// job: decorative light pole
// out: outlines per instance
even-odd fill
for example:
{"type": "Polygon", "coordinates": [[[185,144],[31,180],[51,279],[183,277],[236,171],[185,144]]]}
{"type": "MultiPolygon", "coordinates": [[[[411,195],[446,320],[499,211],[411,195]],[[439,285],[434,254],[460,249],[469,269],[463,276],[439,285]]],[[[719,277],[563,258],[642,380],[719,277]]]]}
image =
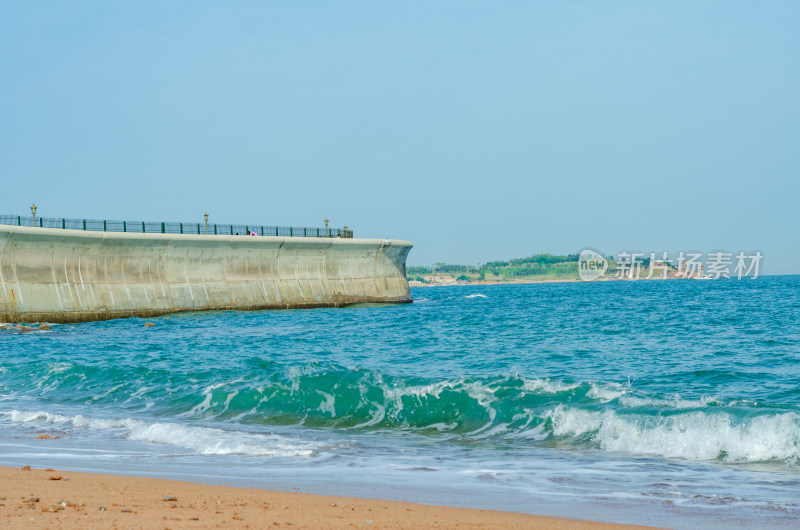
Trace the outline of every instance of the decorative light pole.
{"type": "Polygon", "coordinates": [[[205,233],[207,236],[208,232],[208,221],[209,215],[206,211],[204,214],[205,224],[205,233]]]}
{"type": "Polygon", "coordinates": [[[329,220],[327,217],[324,219],[325,227],[325,237],[327,237],[329,236],[328,231],[328,226],[329,220]]]}
{"type": "Polygon", "coordinates": [[[36,227],[35,226],[35,218],[37,207],[35,204],[31,204],[33,205],[30,207],[32,214],[33,221],[32,226],[36,227]]]}

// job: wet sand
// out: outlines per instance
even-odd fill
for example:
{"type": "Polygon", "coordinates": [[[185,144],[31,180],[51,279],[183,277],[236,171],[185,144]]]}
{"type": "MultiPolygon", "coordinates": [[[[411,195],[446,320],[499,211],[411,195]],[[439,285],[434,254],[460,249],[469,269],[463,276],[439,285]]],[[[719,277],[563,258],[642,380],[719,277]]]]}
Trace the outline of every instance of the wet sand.
{"type": "Polygon", "coordinates": [[[646,528],[486,510],[423,505],[401,502],[269,491],[265,490],[215,486],[160,479],[70,472],[47,469],[0,467],[0,527],[5,528],[214,528],[497,528],[585,529],[646,528]]]}

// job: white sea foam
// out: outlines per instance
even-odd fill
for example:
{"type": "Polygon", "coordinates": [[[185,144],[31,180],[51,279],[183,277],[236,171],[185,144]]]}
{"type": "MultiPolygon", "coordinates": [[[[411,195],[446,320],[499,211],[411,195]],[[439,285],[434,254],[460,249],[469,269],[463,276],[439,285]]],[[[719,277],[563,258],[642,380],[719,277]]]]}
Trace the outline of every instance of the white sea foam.
{"type": "MultiPolygon", "coordinates": [[[[494,393],[497,389],[478,381],[468,382],[461,380],[453,380],[451,381],[442,381],[425,385],[396,386],[392,387],[383,386],[384,405],[380,411],[381,417],[379,421],[386,415],[386,409],[390,409],[389,416],[397,418],[405,407],[403,399],[411,397],[417,402],[411,406],[424,406],[427,399],[440,399],[442,392],[449,390],[465,393],[481,407],[485,409],[488,415],[488,421],[468,434],[475,435],[493,426],[498,412],[490,405],[497,400],[494,393]]],[[[370,421],[359,426],[371,425],[378,422],[370,421]]]]}
{"type": "Polygon", "coordinates": [[[567,384],[557,381],[552,381],[549,379],[526,379],[523,384],[523,390],[530,392],[541,392],[551,394],[572,390],[580,386],[580,383],[571,384],[567,384]]]}
{"type": "Polygon", "coordinates": [[[497,415],[497,410],[490,405],[497,400],[494,395],[494,390],[480,383],[473,383],[466,386],[468,395],[478,403],[481,407],[485,409],[489,416],[488,421],[481,427],[469,433],[472,436],[478,438],[477,434],[487,431],[484,435],[487,435],[495,430],[494,426],[497,415]]]}
{"type": "Polygon", "coordinates": [[[664,408],[685,409],[706,407],[710,405],[722,404],[718,398],[706,397],[694,400],[683,399],[679,395],[675,395],[670,399],[642,398],[634,396],[626,396],[620,399],[620,404],[629,407],[647,407],[664,408]]]}
{"type": "Polygon", "coordinates": [[[435,429],[440,432],[444,432],[449,431],[454,429],[458,426],[458,422],[446,423],[438,422],[440,423],[436,423],[426,426],[429,428],[435,429]]]}
{"type": "Polygon", "coordinates": [[[96,401],[101,399],[113,393],[121,388],[125,386],[125,383],[121,383],[99,394],[92,396],[91,401],[96,401]]]}
{"type": "Polygon", "coordinates": [[[128,403],[140,397],[154,388],[155,387],[149,386],[141,386],[127,398],[124,403],[128,403]]]}
{"type": "Polygon", "coordinates": [[[620,398],[629,392],[630,388],[620,384],[614,383],[606,383],[602,385],[591,383],[589,391],[587,393],[587,397],[603,402],[611,401],[620,398]]]}
{"type": "Polygon", "coordinates": [[[386,415],[386,410],[385,406],[376,402],[372,401],[369,403],[375,408],[371,414],[370,419],[363,423],[353,426],[354,429],[363,428],[373,426],[378,424],[384,420],[386,415]]]}
{"type": "MultiPolygon", "coordinates": [[[[242,382],[241,378],[236,380],[223,382],[210,385],[205,388],[202,392],[203,400],[187,411],[179,415],[182,417],[190,417],[196,414],[201,414],[212,407],[212,402],[217,401],[218,396],[214,396],[214,391],[230,385],[235,385],[242,382]]],[[[224,412],[228,410],[231,400],[240,392],[237,388],[226,394],[223,404],[223,409],[219,412],[224,412]]]]}
{"type": "Polygon", "coordinates": [[[309,444],[301,443],[291,439],[273,434],[256,434],[226,431],[220,429],[203,427],[185,426],[172,423],[152,423],[139,425],[130,431],[127,438],[134,440],[175,445],[191,449],[201,454],[238,454],[258,456],[304,456],[309,457],[316,455],[316,449],[309,444]]]}
{"type": "Polygon", "coordinates": [[[510,423],[501,423],[493,426],[493,421],[490,421],[483,427],[471,433],[470,434],[472,439],[482,439],[497,436],[508,432],[509,430],[510,423]]]}
{"type": "Polygon", "coordinates": [[[57,374],[62,373],[68,370],[73,367],[73,364],[66,362],[58,362],[56,363],[50,363],[48,366],[48,370],[50,373],[57,374]]]}
{"type": "Polygon", "coordinates": [[[548,438],[549,434],[545,430],[544,424],[540,424],[532,428],[527,428],[523,429],[519,432],[514,434],[515,439],[538,441],[542,441],[548,438]]]}
{"type": "Polygon", "coordinates": [[[331,393],[327,393],[317,389],[316,393],[320,394],[324,399],[320,404],[318,408],[319,411],[326,414],[329,414],[331,418],[336,417],[335,404],[335,396],[331,393]]]}
{"type": "Polygon", "coordinates": [[[237,389],[227,395],[225,400],[224,405],[223,411],[228,411],[230,406],[231,401],[239,394],[239,390],[237,389]]]}
{"type": "Polygon", "coordinates": [[[113,419],[90,418],[80,415],[68,416],[39,411],[14,411],[0,413],[6,416],[12,421],[22,423],[44,424],[82,429],[107,431],[122,431],[116,434],[132,440],[183,447],[199,454],[236,454],[256,456],[270,456],[287,457],[296,456],[311,457],[316,455],[319,449],[316,445],[280,435],[229,431],[212,427],[189,426],[166,422],[147,422],[130,418],[113,419]]]}
{"type": "Polygon", "coordinates": [[[430,396],[438,399],[442,391],[454,389],[456,386],[464,384],[460,381],[443,381],[424,385],[412,385],[406,386],[384,387],[383,390],[384,396],[389,400],[395,403],[397,410],[403,409],[402,398],[409,396],[419,399],[430,396]]]}
{"type": "Polygon", "coordinates": [[[738,419],[726,413],[689,412],[668,416],[621,415],[611,410],[601,411],[588,411],[560,405],[548,413],[553,423],[553,433],[558,436],[582,437],[589,436],[604,450],[632,454],[707,461],[720,460],[733,463],[762,462],[773,460],[788,460],[800,458],[800,415],[794,412],[758,416],[746,419],[738,419]]]}
{"type": "Polygon", "coordinates": [[[487,297],[486,295],[477,293],[475,294],[471,294],[463,297],[466,299],[470,299],[481,298],[486,299],[487,297]]]}

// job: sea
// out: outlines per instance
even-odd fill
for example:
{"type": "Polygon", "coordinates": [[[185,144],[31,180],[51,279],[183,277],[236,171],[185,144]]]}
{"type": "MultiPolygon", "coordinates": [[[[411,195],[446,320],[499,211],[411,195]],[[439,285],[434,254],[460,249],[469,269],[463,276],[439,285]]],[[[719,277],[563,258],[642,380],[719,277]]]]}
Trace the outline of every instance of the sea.
{"type": "Polygon", "coordinates": [[[336,309],[185,313],[67,325],[32,332],[0,331],[0,464],[177,479],[212,484],[398,500],[680,528],[796,528],[800,526],[800,275],[751,279],[620,281],[415,288],[411,305],[361,305],[336,309]]]}

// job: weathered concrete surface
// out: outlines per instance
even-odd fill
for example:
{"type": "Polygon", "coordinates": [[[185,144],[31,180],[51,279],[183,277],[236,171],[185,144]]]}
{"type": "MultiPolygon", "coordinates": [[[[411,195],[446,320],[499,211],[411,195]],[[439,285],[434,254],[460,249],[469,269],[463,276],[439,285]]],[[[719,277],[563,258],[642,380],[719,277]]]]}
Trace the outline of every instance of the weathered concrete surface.
{"type": "Polygon", "coordinates": [[[180,311],[205,310],[336,307],[359,302],[400,303],[412,301],[405,274],[405,260],[413,244],[403,241],[385,240],[115,233],[8,226],[0,225],[0,322],[76,322],[135,316],[149,316],[180,311]]]}

